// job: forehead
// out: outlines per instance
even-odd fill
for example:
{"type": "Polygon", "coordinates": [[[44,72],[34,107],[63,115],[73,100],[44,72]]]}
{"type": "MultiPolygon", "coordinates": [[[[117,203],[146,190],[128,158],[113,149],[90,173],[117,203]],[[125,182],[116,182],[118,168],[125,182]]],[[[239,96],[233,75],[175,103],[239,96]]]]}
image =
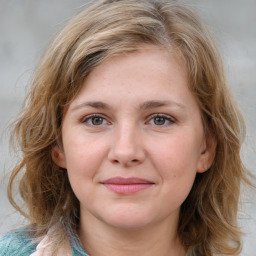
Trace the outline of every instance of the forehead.
{"type": "Polygon", "coordinates": [[[185,66],[176,55],[162,49],[155,47],[145,49],[112,57],[94,68],[84,82],[81,90],[71,104],[73,109],[73,105],[83,105],[85,101],[91,105],[92,101],[98,103],[93,106],[112,105],[121,105],[124,100],[130,104],[137,104],[140,100],[140,105],[147,101],[155,102],[182,101],[177,105],[182,105],[196,101],[195,100],[189,88],[186,69],[185,66]],[[108,104],[101,104],[103,102],[108,104]]]}
{"type": "Polygon", "coordinates": [[[162,79],[169,79],[170,83],[174,79],[179,79],[187,82],[187,72],[185,64],[179,56],[175,52],[162,48],[150,45],[146,45],[144,48],[131,52],[120,54],[110,57],[106,60],[93,69],[85,80],[83,84],[88,86],[92,81],[100,79],[106,82],[107,79],[111,77],[113,80],[118,79],[122,79],[123,82],[125,82],[131,74],[138,79],[153,78],[161,80],[162,79]],[[173,72],[172,76],[169,75],[171,70],[173,72]]]}

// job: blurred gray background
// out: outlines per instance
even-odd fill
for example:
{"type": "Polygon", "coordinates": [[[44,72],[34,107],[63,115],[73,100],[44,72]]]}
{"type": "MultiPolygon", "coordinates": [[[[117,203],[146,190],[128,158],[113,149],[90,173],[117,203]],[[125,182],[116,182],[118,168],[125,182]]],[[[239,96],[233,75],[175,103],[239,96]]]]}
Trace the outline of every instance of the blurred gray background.
{"type": "MultiPolygon", "coordinates": [[[[33,70],[43,51],[54,36],[67,22],[74,15],[84,9],[89,1],[75,0],[0,0],[0,119],[0,234],[12,228],[16,228],[22,224],[23,220],[19,215],[15,214],[7,199],[6,187],[8,174],[14,161],[9,153],[8,142],[8,124],[14,119],[21,107],[22,102],[29,85],[33,70]]],[[[194,8],[208,25],[214,34],[223,56],[229,83],[244,115],[248,128],[246,141],[242,153],[247,167],[256,174],[256,55],[256,0],[190,0],[184,1],[194,8]]],[[[256,256],[256,192],[252,190],[247,190],[243,197],[244,202],[241,206],[240,222],[245,231],[243,256],[256,256]]]]}

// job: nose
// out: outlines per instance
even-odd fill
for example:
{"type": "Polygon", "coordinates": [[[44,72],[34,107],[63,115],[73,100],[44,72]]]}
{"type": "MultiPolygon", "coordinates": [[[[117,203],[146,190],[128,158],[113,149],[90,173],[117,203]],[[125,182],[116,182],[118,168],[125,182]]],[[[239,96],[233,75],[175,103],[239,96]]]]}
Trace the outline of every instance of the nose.
{"type": "Polygon", "coordinates": [[[123,166],[130,167],[135,166],[141,163],[145,160],[145,152],[142,141],[142,137],[140,133],[139,128],[129,126],[129,125],[124,126],[117,128],[115,132],[114,131],[113,139],[111,143],[111,147],[109,151],[108,158],[111,162],[115,164],[119,164],[123,166]]]}

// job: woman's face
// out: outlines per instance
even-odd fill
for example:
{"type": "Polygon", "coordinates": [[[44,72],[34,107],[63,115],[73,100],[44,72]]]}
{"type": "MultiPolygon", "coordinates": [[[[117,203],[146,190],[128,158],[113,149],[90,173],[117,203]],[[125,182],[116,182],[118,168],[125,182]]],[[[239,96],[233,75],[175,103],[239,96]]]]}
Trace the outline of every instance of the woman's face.
{"type": "Polygon", "coordinates": [[[158,48],[152,47],[145,50],[114,57],[98,66],[90,73],[78,95],[70,105],[64,117],[62,131],[63,148],[58,147],[54,149],[53,155],[54,161],[67,170],[71,186],[80,203],[81,221],[91,221],[121,229],[135,229],[162,222],[168,225],[176,225],[178,221],[179,211],[181,205],[189,193],[194,181],[196,173],[205,171],[209,168],[214,154],[210,144],[205,137],[199,109],[195,99],[190,91],[185,68],[177,58],[158,48]]]}

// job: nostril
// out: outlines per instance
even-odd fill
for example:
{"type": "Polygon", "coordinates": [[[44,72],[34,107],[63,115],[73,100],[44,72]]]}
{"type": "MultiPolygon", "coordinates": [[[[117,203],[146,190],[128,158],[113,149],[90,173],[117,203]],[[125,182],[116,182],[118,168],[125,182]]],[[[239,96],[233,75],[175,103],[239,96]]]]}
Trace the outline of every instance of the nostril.
{"type": "MultiPolygon", "coordinates": [[[[133,159],[132,161],[131,159],[130,163],[136,163],[140,161],[137,159],[133,159]]],[[[120,163],[122,162],[116,159],[112,161],[115,163],[120,163]]],[[[126,161],[128,162],[130,161],[128,161],[126,161]]]]}
{"type": "Polygon", "coordinates": [[[109,160],[114,164],[128,165],[127,166],[131,165],[133,166],[143,162],[143,161],[145,157],[145,153],[141,145],[135,147],[135,145],[130,145],[130,146],[126,144],[123,145],[119,140],[117,144],[110,148],[109,152],[108,153],[108,160],[109,160]]]}

